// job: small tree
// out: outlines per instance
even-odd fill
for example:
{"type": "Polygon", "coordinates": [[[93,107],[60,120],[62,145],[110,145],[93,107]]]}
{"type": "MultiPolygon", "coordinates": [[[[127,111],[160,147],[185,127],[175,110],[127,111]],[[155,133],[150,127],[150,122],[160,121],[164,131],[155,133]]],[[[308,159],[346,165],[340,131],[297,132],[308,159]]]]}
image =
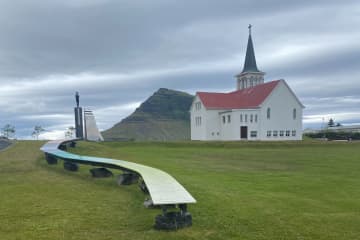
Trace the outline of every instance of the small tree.
{"type": "Polygon", "coordinates": [[[69,127],[68,127],[65,133],[65,138],[73,138],[75,130],[75,127],[71,126],[69,127]]]}
{"type": "Polygon", "coordinates": [[[343,126],[339,123],[336,123],[336,127],[338,127],[343,126]]]}
{"type": "Polygon", "coordinates": [[[16,129],[15,131],[15,127],[9,124],[6,124],[1,130],[2,135],[7,138],[9,138],[15,135],[16,129]]]}
{"type": "Polygon", "coordinates": [[[335,122],[334,121],[331,117],[328,123],[328,127],[334,127],[335,126],[335,122]]]}
{"type": "Polygon", "coordinates": [[[34,127],[34,131],[32,133],[32,137],[36,138],[37,141],[38,139],[40,134],[46,130],[44,129],[40,126],[39,127],[38,125],[34,127]]]}

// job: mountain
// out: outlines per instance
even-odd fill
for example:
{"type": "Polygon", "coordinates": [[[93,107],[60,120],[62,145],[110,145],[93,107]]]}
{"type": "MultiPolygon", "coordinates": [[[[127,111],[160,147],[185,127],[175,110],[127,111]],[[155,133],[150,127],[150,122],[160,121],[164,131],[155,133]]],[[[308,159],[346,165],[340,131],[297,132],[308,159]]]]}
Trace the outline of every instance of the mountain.
{"type": "Polygon", "coordinates": [[[186,140],[190,139],[190,116],[189,109],[194,97],[187,93],[164,88],[161,88],[157,91],[137,108],[132,114],[115,125],[111,128],[101,133],[106,140],[125,140],[148,141],[169,141],[186,140]]]}

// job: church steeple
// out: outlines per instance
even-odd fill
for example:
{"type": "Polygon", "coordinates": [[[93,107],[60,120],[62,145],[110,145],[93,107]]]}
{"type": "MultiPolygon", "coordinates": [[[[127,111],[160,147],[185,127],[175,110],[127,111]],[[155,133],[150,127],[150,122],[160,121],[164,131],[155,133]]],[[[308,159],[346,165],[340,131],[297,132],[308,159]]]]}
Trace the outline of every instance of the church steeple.
{"type": "Polygon", "coordinates": [[[256,86],[256,85],[264,83],[264,77],[265,73],[258,70],[256,62],[255,54],[253,44],[251,33],[251,29],[252,25],[250,23],[249,26],[249,34],[246,53],[244,65],[242,72],[236,76],[237,80],[237,89],[239,90],[245,88],[256,86]]]}
{"type": "Polygon", "coordinates": [[[252,25],[250,24],[248,28],[249,28],[249,34],[247,46],[245,61],[243,70],[241,71],[244,72],[260,72],[257,67],[253,44],[251,34],[251,29],[252,25]]]}

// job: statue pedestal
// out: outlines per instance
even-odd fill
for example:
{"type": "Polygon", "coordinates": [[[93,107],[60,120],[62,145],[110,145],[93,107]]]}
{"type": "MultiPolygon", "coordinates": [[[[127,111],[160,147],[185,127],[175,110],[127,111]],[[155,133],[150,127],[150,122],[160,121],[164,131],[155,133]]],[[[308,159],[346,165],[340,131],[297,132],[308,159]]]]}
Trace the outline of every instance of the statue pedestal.
{"type": "Polygon", "coordinates": [[[76,131],[75,133],[77,138],[83,139],[84,138],[83,127],[83,117],[82,108],[80,107],[76,107],[74,108],[75,120],[75,127],[76,131]]]}

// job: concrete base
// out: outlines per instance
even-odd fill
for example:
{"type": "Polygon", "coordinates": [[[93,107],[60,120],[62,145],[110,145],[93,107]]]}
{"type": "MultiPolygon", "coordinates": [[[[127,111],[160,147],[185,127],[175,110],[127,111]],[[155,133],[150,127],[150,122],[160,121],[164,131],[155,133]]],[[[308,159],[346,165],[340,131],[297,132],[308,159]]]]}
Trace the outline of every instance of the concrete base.
{"type": "Polygon", "coordinates": [[[158,230],[175,230],[187,227],[190,227],[192,224],[192,217],[190,213],[186,212],[185,213],[179,212],[168,212],[161,215],[156,216],[154,228],[158,230]]]}
{"type": "Polygon", "coordinates": [[[69,145],[71,148],[75,148],[76,146],[76,142],[74,141],[72,143],[71,141],[69,145]]]}
{"type": "Polygon", "coordinates": [[[57,164],[58,161],[57,158],[49,154],[45,153],[45,157],[47,162],[49,165],[53,165],[57,164]]]}
{"type": "Polygon", "coordinates": [[[109,170],[105,168],[94,168],[89,170],[92,176],[92,177],[97,178],[101,178],[112,177],[113,175],[113,173],[109,170]]]}
{"type": "Polygon", "coordinates": [[[67,150],[67,145],[65,144],[63,144],[59,146],[59,149],[65,151],[67,150]]]}
{"type": "Polygon", "coordinates": [[[145,183],[142,179],[139,184],[139,188],[142,189],[140,190],[146,194],[149,194],[149,192],[145,183]]]}
{"type": "Polygon", "coordinates": [[[78,171],[79,168],[77,164],[75,163],[64,161],[64,165],[63,163],[64,169],[65,169],[69,171],[73,171],[74,172],[78,171]]]}
{"type": "Polygon", "coordinates": [[[117,183],[120,185],[130,185],[136,183],[138,181],[139,177],[137,174],[133,173],[126,172],[118,176],[117,183]]]}

